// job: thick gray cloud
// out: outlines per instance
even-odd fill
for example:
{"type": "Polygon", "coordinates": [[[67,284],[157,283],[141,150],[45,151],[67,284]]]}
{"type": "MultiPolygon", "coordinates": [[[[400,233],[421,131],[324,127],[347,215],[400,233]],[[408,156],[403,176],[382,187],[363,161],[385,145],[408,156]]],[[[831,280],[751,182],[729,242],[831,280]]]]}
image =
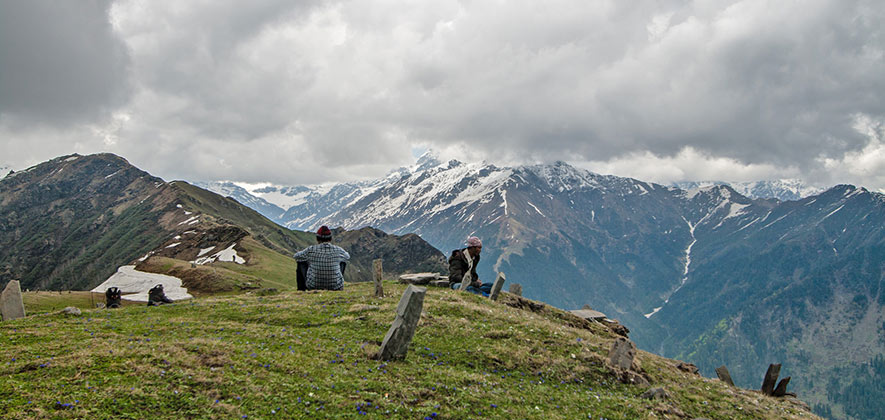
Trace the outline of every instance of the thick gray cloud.
{"type": "MultiPolygon", "coordinates": [[[[880,133],[885,116],[885,60],[884,9],[876,0],[776,2],[758,0],[693,2],[683,1],[435,1],[429,2],[360,1],[150,2],[119,0],[110,7],[111,35],[125,44],[131,61],[127,75],[109,74],[108,84],[133,80],[132,97],[106,118],[53,130],[15,131],[0,118],[0,136],[22,144],[33,140],[65,149],[65,139],[77,137],[75,151],[110,150],[165,178],[230,179],[251,182],[306,183],[374,176],[411,160],[411,149],[431,147],[448,156],[505,163],[568,160],[592,169],[663,182],[691,178],[801,177],[816,183],[851,182],[885,189],[885,150],[880,133]],[[863,171],[852,163],[863,157],[863,171]]],[[[4,144],[11,163],[36,158],[19,145],[4,144]]],[[[28,104],[11,99],[5,110],[28,104]]],[[[117,50],[112,39],[104,52],[117,50]]]]}
{"type": "Polygon", "coordinates": [[[100,118],[107,112],[125,103],[128,91],[128,56],[123,42],[113,34],[108,17],[110,1],[87,1],[77,2],[33,0],[24,1],[4,0],[0,2],[0,100],[0,117],[28,126],[39,123],[58,126],[100,118]]]}

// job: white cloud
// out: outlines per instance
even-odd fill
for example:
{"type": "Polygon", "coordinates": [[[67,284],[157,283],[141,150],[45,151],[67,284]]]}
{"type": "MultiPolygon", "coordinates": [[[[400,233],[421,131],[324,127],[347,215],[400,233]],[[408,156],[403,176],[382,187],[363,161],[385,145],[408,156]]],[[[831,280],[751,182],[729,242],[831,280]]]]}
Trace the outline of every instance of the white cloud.
{"type": "Polygon", "coordinates": [[[650,152],[635,152],[606,161],[573,162],[575,165],[601,174],[615,174],[652,182],[667,184],[680,181],[690,181],[694,180],[736,182],[793,178],[799,176],[799,170],[795,167],[782,167],[771,164],[763,164],[743,163],[735,159],[713,156],[690,147],[686,147],[673,155],[667,156],[657,155],[650,152]]]}
{"type": "MultiPolygon", "coordinates": [[[[854,129],[854,115],[885,119],[885,36],[882,24],[885,11],[875,0],[784,2],[745,0],[698,2],[624,2],[576,0],[551,3],[515,1],[501,2],[286,1],[282,0],[197,2],[118,0],[110,8],[109,25],[117,43],[125,45],[126,75],[113,77],[131,82],[126,102],[84,121],[47,125],[31,124],[0,108],[1,149],[13,165],[72,152],[112,151],[164,178],[231,179],[247,182],[306,183],[373,177],[411,161],[413,148],[430,148],[463,160],[484,159],[502,164],[559,160],[587,162],[623,176],[637,173],[630,162],[644,162],[649,177],[672,178],[702,176],[708,179],[796,176],[823,182],[841,166],[826,163],[866,151],[870,139],[854,129]],[[36,141],[46,153],[8,143],[36,141]]],[[[881,183],[872,170],[852,175],[861,184],[881,183]]]]}
{"type": "Polygon", "coordinates": [[[885,144],[882,139],[885,135],[885,122],[880,119],[875,119],[867,115],[856,115],[855,119],[854,128],[860,133],[868,137],[868,143],[860,150],[847,152],[842,156],[837,158],[823,157],[819,158],[827,175],[837,182],[850,183],[867,186],[879,191],[885,193],[885,144]]]}

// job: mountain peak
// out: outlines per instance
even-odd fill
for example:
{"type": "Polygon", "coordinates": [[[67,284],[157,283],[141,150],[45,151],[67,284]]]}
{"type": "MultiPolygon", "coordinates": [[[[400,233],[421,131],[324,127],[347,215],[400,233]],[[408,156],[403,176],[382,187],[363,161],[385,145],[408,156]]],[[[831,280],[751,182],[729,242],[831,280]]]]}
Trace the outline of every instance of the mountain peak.
{"type": "Polygon", "coordinates": [[[418,172],[433,168],[444,164],[439,160],[439,156],[432,150],[428,150],[419,157],[416,162],[413,166],[412,172],[418,172]]]}

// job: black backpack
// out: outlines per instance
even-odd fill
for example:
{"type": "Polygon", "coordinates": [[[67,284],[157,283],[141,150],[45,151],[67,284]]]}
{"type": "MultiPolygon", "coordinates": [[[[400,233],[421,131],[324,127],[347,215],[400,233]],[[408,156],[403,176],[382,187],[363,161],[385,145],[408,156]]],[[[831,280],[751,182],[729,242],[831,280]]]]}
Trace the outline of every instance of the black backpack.
{"type": "Polygon", "coordinates": [[[106,294],[106,308],[117,308],[121,307],[121,293],[118,287],[111,287],[106,290],[105,296],[106,294]]]}
{"type": "Polygon", "coordinates": [[[162,284],[158,284],[150,289],[148,294],[149,296],[148,306],[157,306],[163,304],[169,303],[173,303],[173,301],[167,297],[164,292],[162,284]]]}

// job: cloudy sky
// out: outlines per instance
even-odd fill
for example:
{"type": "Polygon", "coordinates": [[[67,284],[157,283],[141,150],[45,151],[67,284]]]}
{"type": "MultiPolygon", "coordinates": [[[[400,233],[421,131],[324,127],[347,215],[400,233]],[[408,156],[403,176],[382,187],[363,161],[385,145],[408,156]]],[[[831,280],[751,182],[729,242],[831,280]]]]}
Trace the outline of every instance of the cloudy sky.
{"type": "Polygon", "coordinates": [[[161,178],[301,184],[373,178],[413,161],[416,154],[428,149],[465,161],[487,160],[502,165],[564,160],[591,170],[652,181],[707,180],[742,181],[790,177],[823,186],[846,182],[885,190],[885,5],[880,0],[732,1],[523,1],[485,0],[371,1],[211,0],[26,1],[0,0],[0,165],[20,169],[62,154],[112,152],[161,178]]]}

